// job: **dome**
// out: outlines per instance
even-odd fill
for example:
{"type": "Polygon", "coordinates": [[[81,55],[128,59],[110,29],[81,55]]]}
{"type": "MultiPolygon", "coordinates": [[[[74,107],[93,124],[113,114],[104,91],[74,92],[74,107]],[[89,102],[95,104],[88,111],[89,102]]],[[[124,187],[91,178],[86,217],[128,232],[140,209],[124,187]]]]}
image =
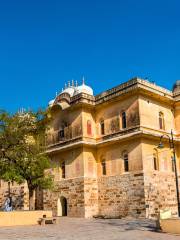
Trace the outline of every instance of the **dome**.
{"type": "Polygon", "coordinates": [[[54,103],[55,100],[54,99],[50,101],[49,102],[48,104],[50,108],[54,103]]]}
{"type": "Polygon", "coordinates": [[[74,95],[75,89],[74,87],[69,87],[67,88],[61,92],[61,94],[66,93],[68,93],[70,96],[71,97],[74,95]]]}
{"type": "Polygon", "coordinates": [[[179,92],[180,90],[180,80],[177,80],[173,87],[173,92],[179,92]]]}
{"type": "Polygon", "coordinates": [[[77,87],[76,87],[74,95],[76,95],[80,93],[85,93],[86,94],[93,95],[93,89],[92,88],[88,86],[83,83],[83,84],[77,87]]]}

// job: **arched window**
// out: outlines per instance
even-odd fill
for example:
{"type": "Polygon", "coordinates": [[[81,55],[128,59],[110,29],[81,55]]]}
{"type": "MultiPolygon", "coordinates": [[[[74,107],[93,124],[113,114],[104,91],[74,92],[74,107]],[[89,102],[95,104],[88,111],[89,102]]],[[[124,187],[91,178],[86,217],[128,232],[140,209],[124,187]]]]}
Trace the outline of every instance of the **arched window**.
{"type": "Polygon", "coordinates": [[[105,133],[105,127],[104,120],[102,118],[100,122],[101,135],[104,135],[105,133]]]}
{"type": "Polygon", "coordinates": [[[58,137],[60,141],[63,140],[64,140],[65,136],[65,129],[68,125],[67,122],[63,121],[62,126],[61,124],[61,129],[59,130],[58,137]]]}
{"type": "Polygon", "coordinates": [[[122,129],[126,128],[127,126],[126,113],[124,110],[121,115],[122,119],[122,129]]]}
{"type": "Polygon", "coordinates": [[[158,161],[158,159],[155,153],[153,155],[153,162],[154,170],[159,170],[158,161]]]}
{"type": "Polygon", "coordinates": [[[159,127],[161,130],[165,130],[165,125],[164,118],[164,114],[161,112],[159,112],[159,127]]]}
{"type": "Polygon", "coordinates": [[[64,128],[62,128],[59,132],[59,140],[63,140],[64,138],[64,128]]]}
{"type": "Polygon", "coordinates": [[[63,161],[61,165],[62,174],[62,178],[65,178],[65,162],[63,161]]]}
{"type": "Polygon", "coordinates": [[[127,172],[129,171],[129,165],[128,154],[125,150],[123,153],[123,155],[124,167],[124,171],[127,172]]]}
{"type": "Polygon", "coordinates": [[[106,162],[104,158],[101,162],[102,171],[102,175],[106,175],[106,162]]]}
{"type": "Polygon", "coordinates": [[[92,128],[91,121],[89,119],[87,122],[87,133],[88,135],[92,135],[92,128]]]}

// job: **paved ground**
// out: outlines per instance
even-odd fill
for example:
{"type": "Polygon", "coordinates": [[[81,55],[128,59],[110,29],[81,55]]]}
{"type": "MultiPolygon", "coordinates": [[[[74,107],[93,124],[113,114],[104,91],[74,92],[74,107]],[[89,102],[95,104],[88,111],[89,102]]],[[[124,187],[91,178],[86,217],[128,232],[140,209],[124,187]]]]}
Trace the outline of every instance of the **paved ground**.
{"type": "Polygon", "coordinates": [[[25,239],[42,240],[75,240],[73,239],[82,240],[149,240],[153,239],[158,240],[180,240],[180,236],[177,236],[169,234],[159,233],[155,231],[155,226],[154,222],[143,220],[139,221],[135,220],[112,220],[90,219],[66,218],[62,218],[60,224],[54,225],[39,226],[17,227],[6,227],[0,228],[0,239],[6,240],[9,239],[21,240],[25,239]]]}

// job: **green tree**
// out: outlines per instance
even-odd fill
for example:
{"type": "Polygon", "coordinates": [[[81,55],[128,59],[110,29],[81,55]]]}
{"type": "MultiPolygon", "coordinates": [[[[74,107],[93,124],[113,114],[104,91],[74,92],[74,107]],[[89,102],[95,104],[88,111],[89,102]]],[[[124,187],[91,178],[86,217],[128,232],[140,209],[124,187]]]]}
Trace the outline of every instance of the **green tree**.
{"type": "Polygon", "coordinates": [[[4,111],[0,111],[0,116],[0,178],[6,181],[15,181],[20,184],[26,181],[28,186],[29,194],[29,210],[34,210],[34,206],[35,204],[33,198],[34,191],[39,187],[43,189],[48,189],[52,187],[53,180],[51,176],[47,173],[46,169],[50,168],[50,161],[46,153],[45,141],[46,135],[46,129],[48,124],[48,120],[47,113],[42,111],[34,112],[30,111],[13,114],[12,115],[4,111]]]}

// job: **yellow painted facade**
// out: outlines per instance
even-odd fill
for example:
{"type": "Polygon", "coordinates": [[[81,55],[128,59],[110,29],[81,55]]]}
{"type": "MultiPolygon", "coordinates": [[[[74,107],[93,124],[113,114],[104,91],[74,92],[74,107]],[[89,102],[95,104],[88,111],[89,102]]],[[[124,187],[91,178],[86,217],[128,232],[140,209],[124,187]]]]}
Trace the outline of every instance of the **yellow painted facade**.
{"type": "Polygon", "coordinates": [[[53,215],[58,215],[58,212],[64,215],[79,217],[92,217],[98,215],[113,217],[132,216],[139,217],[156,218],[160,210],[171,209],[173,216],[177,215],[177,202],[174,170],[172,162],[172,151],[169,147],[168,142],[168,137],[163,137],[164,149],[157,149],[161,135],[170,135],[172,129],[176,150],[178,176],[180,173],[180,85],[179,81],[174,87],[174,91],[170,91],[142,79],[136,78],[129,81],[95,96],[94,97],[92,89],[84,84],[78,87],[73,85],[69,86],[52,101],[50,103],[49,107],[52,119],[48,132],[47,143],[47,150],[52,162],[52,168],[51,170],[55,180],[55,187],[53,191],[45,191],[43,197],[43,208],[46,210],[53,210],[53,215]]]}

